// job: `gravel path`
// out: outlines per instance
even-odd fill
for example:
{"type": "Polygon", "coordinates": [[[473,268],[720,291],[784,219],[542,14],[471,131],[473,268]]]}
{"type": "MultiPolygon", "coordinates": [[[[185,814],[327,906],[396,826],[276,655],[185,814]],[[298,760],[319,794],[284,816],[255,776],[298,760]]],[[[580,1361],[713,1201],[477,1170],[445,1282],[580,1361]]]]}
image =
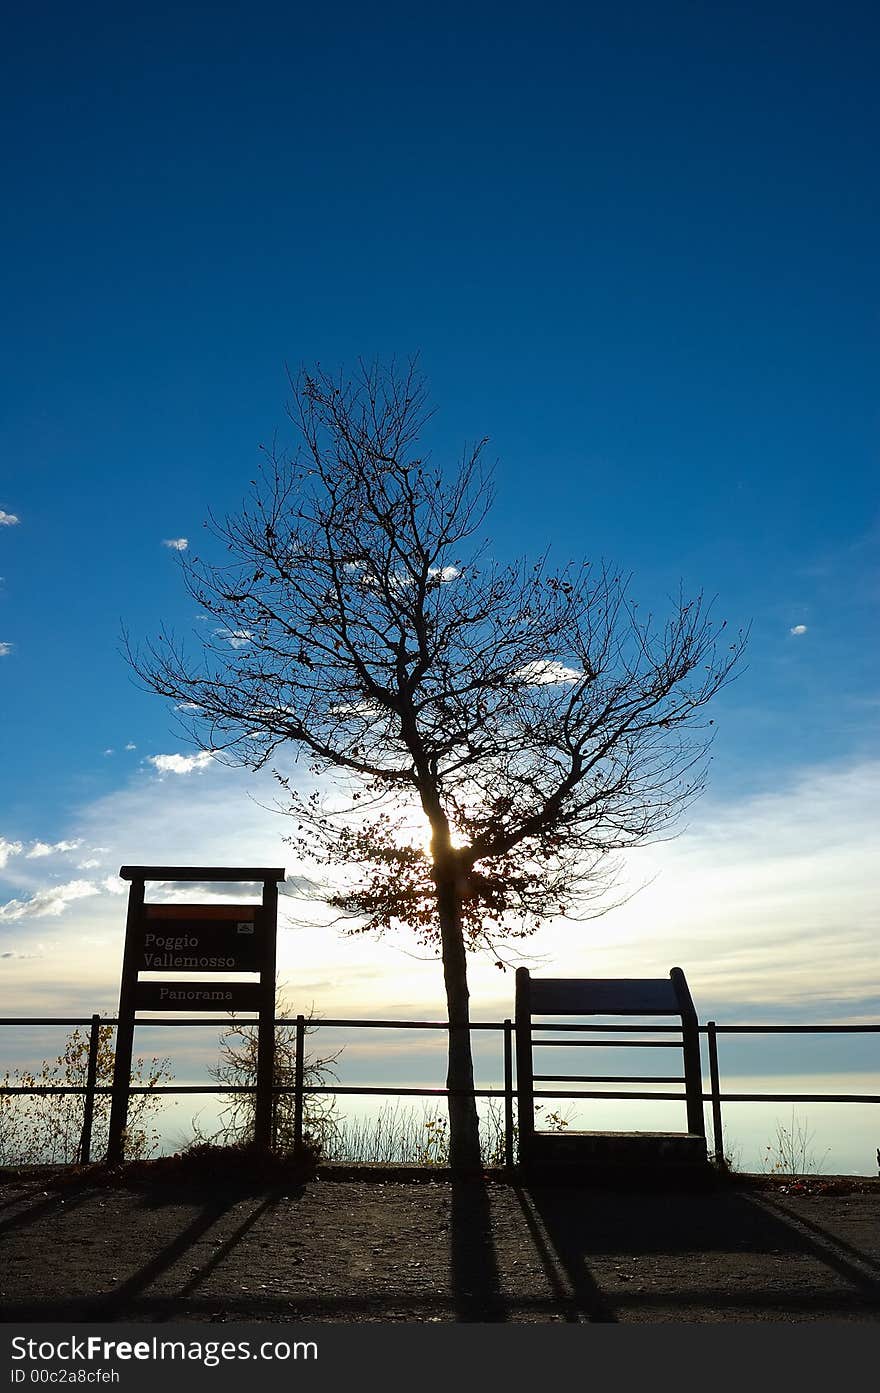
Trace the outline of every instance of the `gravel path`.
{"type": "Polygon", "coordinates": [[[791,1188],[720,1187],[700,1193],[653,1193],[471,1181],[333,1177],[324,1174],[300,1187],[247,1195],[225,1191],[206,1199],[190,1191],[95,1188],[53,1190],[45,1175],[0,1182],[0,1310],[3,1320],[270,1321],[677,1322],[875,1320],[880,1316],[880,1188],[874,1183],[826,1185],[823,1193],[798,1193],[791,1188]]]}

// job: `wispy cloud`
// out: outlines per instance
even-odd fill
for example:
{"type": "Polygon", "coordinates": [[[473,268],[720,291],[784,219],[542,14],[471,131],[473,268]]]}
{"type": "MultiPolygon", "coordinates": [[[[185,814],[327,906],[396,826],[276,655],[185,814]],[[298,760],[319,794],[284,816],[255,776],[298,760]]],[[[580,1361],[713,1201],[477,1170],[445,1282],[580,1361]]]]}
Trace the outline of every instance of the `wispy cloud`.
{"type": "Polygon", "coordinates": [[[11,841],[0,836],[0,869],[5,867],[10,857],[18,855],[23,851],[23,843],[19,841],[11,841]]]}
{"type": "Polygon", "coordinates": [[[56,917],[62,914],[67,906],[73,901],[98,894],[99,890],[93,883],[82,880],[76,880],[39,890],[27,899],[12,899],[0,907],[0,921],[15,921],[26,918],[56,917]]]}
{"type": "Polygon", "coordinates": [[[0,657],[10,655],[13,649],[13,644],[8,641],[0,641],[0,657]]]}
{"type": "Polygon", "coordinates": [[[550,660],[538,660],[527,664],[514,673],[516,678],[532,685],[568,685],[578,681],[583,677],[583,673],[556,661],[550,660]]]}
{"type": "Polygon", "coordinates": [[[148,757],[148,761],[159,773],[188,774],[194,771],[204,770],[214,759],[214,755],[206,750],[192,755],[184,755],[176,753],[159,755],[148,757]]]}
{"type": "Polygon", "coordinates": [[[0,526],[14,526],[20,524],[20,519],[16,514],[9,513],[2,509],[0,509],[0,526]]]}
{"type": "Polygon", "coordinates": [[[232,648],[236,649],[248,645],[253,639],[253,634],[249,631],[245,629],[237,630],[232,630],[225,628],[221,628],[214,631],[216,635],[224,639],[232,648]]]}
{"type": "Polygon", "coordinates": [[[82,844],[82,838],[73,840],[64,840],[51,844],[38,840],[33,843],[26,854],[26,859],[40,859],[58,853],[65,853],[78,849],[82,844]]]}
{"type": "Polygon", "coordinates": [[[127,742],[124,748],[127,751],[133,751],[137,749],[137,745],[133,742],[127,742]]]}
{"type": "Polygon", "coordinates": [[[556,926],[547,936],[554,946],[553,975],[636,976],[645,965],[664,972],[676,962],[685,968],[698,1004],[737,1002],[788,1004],[810,1016],[821,1004],[862,1000],[877,989],[876,845],[880,831],[880,759],[803,769],[774,792],[714,805],[707,799],[692,810],[693,825],[675,841],[631,854],[622,890],[651,882],[626,904],[587,926],[556,926]]]}
{"type": "MultiPolygon", "coordinates": [[[[694,805],[690,828],[674,841],[631,853],[620,889],[621,894],[650,882],[627,903],[584,925],[550,921],[536,936],[515,945],[538,975],[613,977],[662,976],[677,962],[685,969],[700,1013],[729,1021],[743,1018],[743,1011],[786,1011],[805,1020],[857,1017],[877,980],[876,844],[880,833],[880,764],[880,758],[804,769],[770,793],[694,805]]],[[[34,879],[54,864],[9,853],[16,898],[1,914],[20,921],[15,949],[32,953],[40,919],[49,915],[64,928],[42,961],[8,963],[9,978],[24,1013],[66,1014],[78,1000],[84,1012],[116,1006],[125,915],[123,885],[110,873],[123,864],[284,865],[293,879],[305,873],[281,839],[291,831],[288,821],[269,811],[277,791],[271,779],[216,763],[207,778],[132,778],[124,788],[83,808],[70,831],[106,869],[64,886],[34,879]]],[[[403,932],[377,942],[364,935],[345,936],[326,924],[322,908],[285,898],[281,917],[302,927],[279,935],[279,971],[297,982],[298,998],[326,1015],[443,1018],[442,972],[430,954],[414,955],[412,936],[403,932]]],[[[468,968],[475,1018],[498,1019],[511,1013],[513,982],[485,960],[474,956],[468,968]]],[[[251,887],[199,887],[197,898],[256,898],[251,887]]],[[[149,898],[186,897],[191,891],[155,885],[149,898]]],[[[164,756],[187,765],[200,755],[164,756]]]]}
{"type": "Polygon", "coordinates": [[[804,624],[798,624],[791,627],[789,631],[792,636],[801,636],[807,633],[809,628],[804,624]]]}
{"type": "MultiPolygon", "coordinates": [[[[387,585],[392,589],[409,589],[415,582],[413,576],[406,572],[392,573],[381,576],[366,562],[351,562],[346,564],[344,569],[351,575],[357,577],[361,584],[374,587],[381,583],[387,585]]],[[[435,566],[428,568],[427,574],[430,580],[436,582],[451,582],[461,575],[460,569],[453,565],[446,565],[441,567],[435,566]]]]}
{"type": "Polygon", "coordinates": [[[186,551],[188,544],[188,539],[185,537],[178,537],[180,538],[164,539],[162,545],[170,549],[180,552],[186,551]]]}

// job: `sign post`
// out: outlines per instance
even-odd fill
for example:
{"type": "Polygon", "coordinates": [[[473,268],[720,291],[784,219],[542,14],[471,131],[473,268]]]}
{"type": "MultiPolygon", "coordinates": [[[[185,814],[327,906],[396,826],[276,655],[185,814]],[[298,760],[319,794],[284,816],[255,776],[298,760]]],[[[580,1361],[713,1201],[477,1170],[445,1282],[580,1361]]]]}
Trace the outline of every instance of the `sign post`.
{"type": "Polygon", "coordinates": [[[122,866],[120,876],[130,882],[117,1031],[107,1159],[111,1165],[123,1160],[129,1098],[135,1011],[201,1012],[246,1011],[258,1013],[257,1089],[254,1143],[268,1151],[272,1142],[272,1093],[274,1077],[274,1027],[278,881],[285,880],[285,869],[159,866],[122,866]],[[219,882],[261,882],[261,904],[145,904],[146,881],[219,882]],[[257,974],[259,981],[233,981],[227,974],[257,974]],[[158,980],[141,980],[141,973],[163,974],[158,980]],[[225,974],[206,982],[205,974],[225,974]]]}

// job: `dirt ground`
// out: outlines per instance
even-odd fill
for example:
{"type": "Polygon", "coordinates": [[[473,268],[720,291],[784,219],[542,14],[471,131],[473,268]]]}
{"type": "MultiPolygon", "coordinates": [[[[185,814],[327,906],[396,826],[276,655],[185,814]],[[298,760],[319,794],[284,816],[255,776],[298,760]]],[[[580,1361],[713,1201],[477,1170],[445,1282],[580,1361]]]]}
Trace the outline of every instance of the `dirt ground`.
{"type": "Polygon", "coordinates": [[[248,1194],[226,1188],[209,1195],[165,1187],[135,1190],[87,1185],[55,1189],[48,1171],[0,1178],[0,1318],[6,1322],[41,1321],[504,1322],[685,1322],[877,1320],[880,1315],[880,1184],[827,1179],[802,1185],[731,1183],[695,1192],[522,1184],[497,1177],[454,1182],[447,1176],[419,1180],[372,1171],[359,1174],[327,1168],[305,1184],[248,1194]]]}

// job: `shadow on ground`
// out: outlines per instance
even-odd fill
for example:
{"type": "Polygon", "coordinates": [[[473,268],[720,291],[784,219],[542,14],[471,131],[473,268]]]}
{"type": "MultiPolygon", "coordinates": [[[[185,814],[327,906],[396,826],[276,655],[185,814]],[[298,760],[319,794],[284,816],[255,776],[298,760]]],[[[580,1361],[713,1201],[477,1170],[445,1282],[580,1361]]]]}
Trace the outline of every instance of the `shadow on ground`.
{"type": "Polygon", "coordinates": [[[0,1301],[3,1321],[165,1320],[564,1322],[875,1319],[880,1315],[880,1193],[829,1199],[762,1194],[724,1187],[693,1193],[449,1180],[353,1179],[349,1176],[253,1193],[232,1187],[143,1191],[85,1188],[52,1194],[32,1180],[0,1189],[0,1301]]]}
{"type": "MultiPolygon", "coordinates": [[[[877,1317],[880,1313],[880,1263],[869,1247],[847,1241],[833,1225],[803,1215],[804,1200],[791,1205],[765,1196],[723,1187],[703,1194],[603,1191],[544,1186],[516,1190],[525,1218],[548,1263],[554,1265],[561,1300],[567,1297],[567,1319],[601,1320],[678,1319],[724,1319],[877,1317]]],[[[877,1199],[868,1200],[866,1220],[876,1239],[877,1199]]]]}

